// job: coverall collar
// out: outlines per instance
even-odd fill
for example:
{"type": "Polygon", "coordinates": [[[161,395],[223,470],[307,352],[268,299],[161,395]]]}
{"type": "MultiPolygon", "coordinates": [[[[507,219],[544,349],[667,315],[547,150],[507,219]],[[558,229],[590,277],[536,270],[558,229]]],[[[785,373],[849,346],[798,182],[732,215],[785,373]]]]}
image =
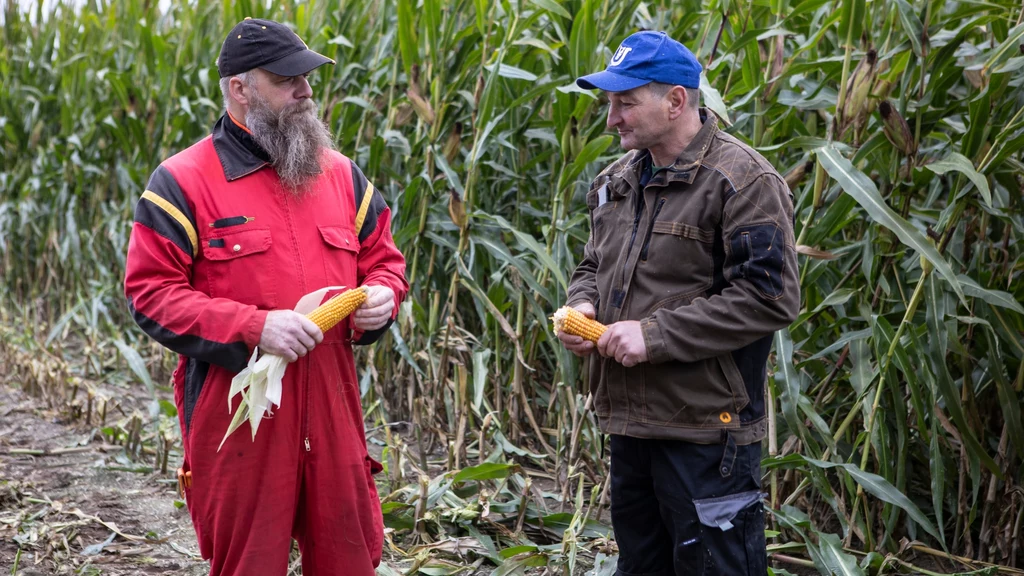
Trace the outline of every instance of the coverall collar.
{"type": "Polygon", "coordinates": [[[213,144],[227,180],[232,181],[252,173],[270,164],[270,157],[255,141],[250,132],[226,112],[215,123],[212,135],[213,144]]]}

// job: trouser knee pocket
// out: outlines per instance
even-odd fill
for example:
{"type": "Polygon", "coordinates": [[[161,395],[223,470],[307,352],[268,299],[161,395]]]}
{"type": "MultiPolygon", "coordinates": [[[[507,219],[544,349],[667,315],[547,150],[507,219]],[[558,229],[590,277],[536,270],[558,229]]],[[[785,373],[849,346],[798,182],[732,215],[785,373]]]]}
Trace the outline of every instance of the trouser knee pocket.
{"type": "Polygon", "coordinates": [[[694,504],[700,524],[705,553],[704,574],[729,574],[753,576],[765,576],[766,570],[764,523],[764,514],[761,500],[764,495],[758,489],[720,497],[694,500],[694,504]]]}

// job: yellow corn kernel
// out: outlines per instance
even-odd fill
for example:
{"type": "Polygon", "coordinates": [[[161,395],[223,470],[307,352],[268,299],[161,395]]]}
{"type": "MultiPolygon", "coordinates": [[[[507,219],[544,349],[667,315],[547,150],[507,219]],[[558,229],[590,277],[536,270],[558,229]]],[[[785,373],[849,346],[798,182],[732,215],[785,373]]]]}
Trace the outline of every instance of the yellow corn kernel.
{"type": "Polygon", "coordinates": [[[602,334],[607,330],[607,326],[600,323],[585,316],[573,307],[561,307],[554,314],[551,319],[553,320],[555,333],[561,331],[571,335],[580,336],[589,341],[596,343],[602,334]]]}
{"type": "Polygon", "coordinates": [[[367,291],[365,287],[361,287],[354,289],[348,290],[332,298],[306,315],[324,332],[334,327],[350,314],[367,299],[367,291]]]}

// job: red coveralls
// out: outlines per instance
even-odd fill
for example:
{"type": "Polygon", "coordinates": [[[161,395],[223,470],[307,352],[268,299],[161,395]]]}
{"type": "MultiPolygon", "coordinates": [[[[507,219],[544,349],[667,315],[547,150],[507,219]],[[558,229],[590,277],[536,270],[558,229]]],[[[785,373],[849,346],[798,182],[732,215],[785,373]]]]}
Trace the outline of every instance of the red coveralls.
{"type": "Polygon", "coordinates": [[[293,536],[299,542],[305,575],[372,575],[381,558],[383,530],[380,504],[372,476],[380,467],[366,451],[359,391],[351,345],[374,342],[388,327],[367,334],[354,331],[347,321],[324,334],[324,341],[308,355],[287,366],[281,404],[261,427],[254,442],[245,423],[217,450],[231,419],[227,401],[230,380],[245,364],[259,340],[268,310],[291,309],[302,295],[326,286],[386,285],[396,293],[396,308],[408,291],[404,259],[390,235],[390,212],[383,198],[349,159],[333,151],[310,192],[298,197],[283,189],[265,154],[227,114],[217,122],[213,134],[158,166],[137,206],[127,255],[125,293],[136,322],[151,336],[181,356],[172,379],[184,442],[185,469],[192,471],[192,486],[185,494],[203,557],[211,561],[211,575],[285,575],[293,536]],[[358,231],[355,226],[360,207],[365,217],[358,231]]]}

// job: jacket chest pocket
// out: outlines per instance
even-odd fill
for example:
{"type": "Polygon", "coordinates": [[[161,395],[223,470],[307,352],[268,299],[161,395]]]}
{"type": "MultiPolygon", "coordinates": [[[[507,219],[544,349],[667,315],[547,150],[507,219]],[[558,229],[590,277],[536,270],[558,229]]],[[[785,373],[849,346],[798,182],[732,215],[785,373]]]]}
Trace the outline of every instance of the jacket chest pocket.
{"type": "Polygon", "coordinates": [[[676,293],[692,295],[703,292],[712,286],[714,274],[713,249],[715,237],[714,231],[679,222],[665,221],[657,221],[652,225],[650,244],[642,249],[641,264],[644,274],[649,278],[653,285],[664,286],[676,293]]]}
{"type": "MultiPolygon", "coordinates": [[[[358,286],[357,271],[357,260],[359,249],[358,238],[348,227],[320,225],[318,228],[323,244],[321,252],[326,286],[343,286],[347,288],[353,288],[358,286]]],[[[324,342],[330,342],[344,339],[350,335],[350,319],[346,318],[337,328],[329,330],[324,334],[324,342]]]]}
{"type": "Polygon", "coordinates": [[[270,229],[248,228],[227,232],[216,232],[202,239],[203,257],[207,260],[206,275],[210,288],[210,297],[225,298],[271,311],[277,307],[277,275],[270,252],[271,242],[270,229]]]}
{"type": "Polygon", "coordinates": [[[357,269],[357,259],[360,247],[358,240],[354,232],[347,227],[331,225],[320,225],[318,228],[323,244],[321,252],[325,278],[328,285],[352,288],[358,286],[357,269]]]}

